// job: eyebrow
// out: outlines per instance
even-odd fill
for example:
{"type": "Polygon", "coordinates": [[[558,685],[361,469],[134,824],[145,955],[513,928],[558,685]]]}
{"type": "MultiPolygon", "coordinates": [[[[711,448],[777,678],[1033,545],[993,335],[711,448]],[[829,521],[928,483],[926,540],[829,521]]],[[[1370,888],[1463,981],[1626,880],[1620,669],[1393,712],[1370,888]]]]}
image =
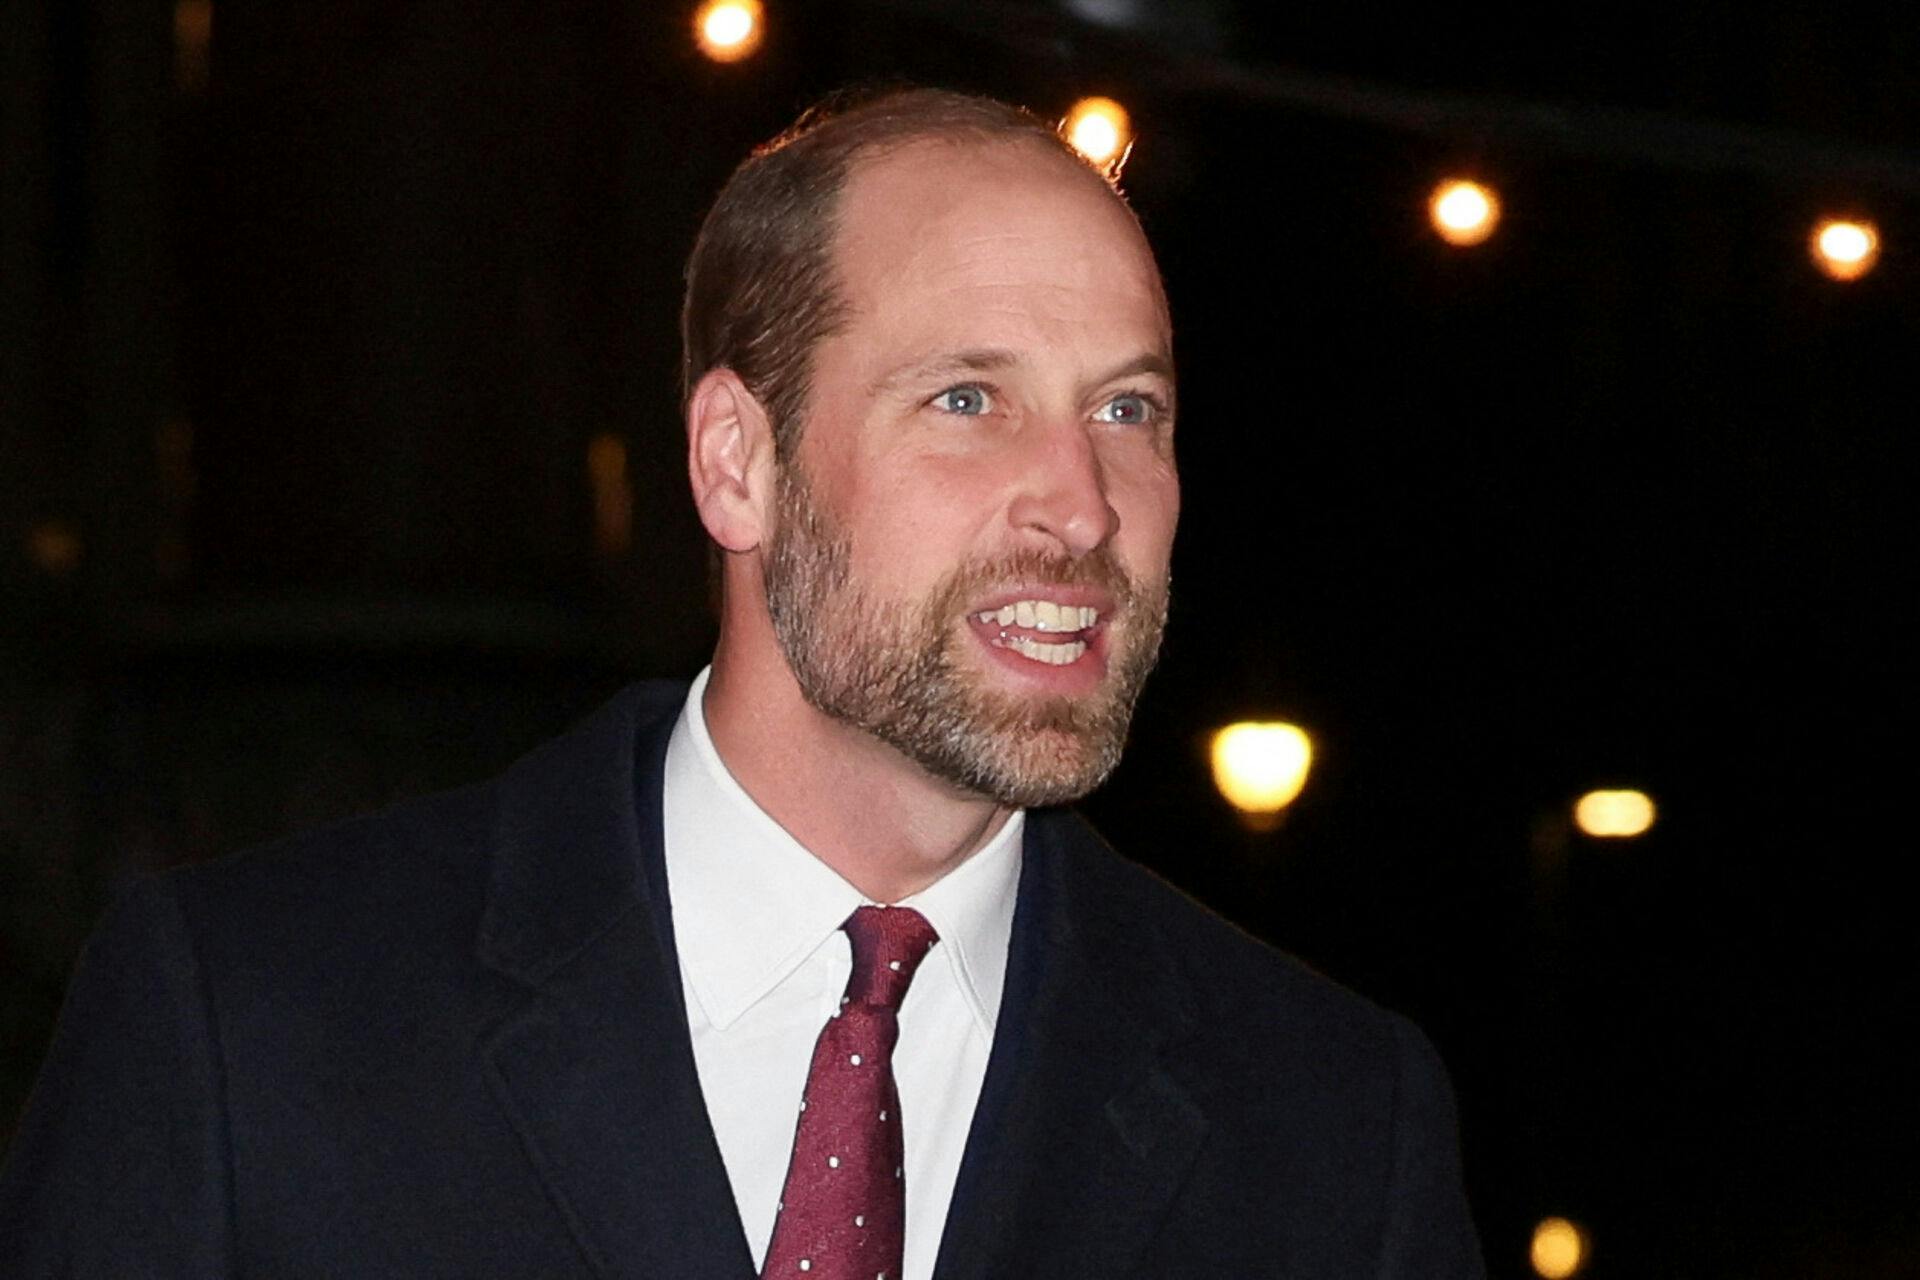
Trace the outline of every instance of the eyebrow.
{"type": "Polygon", "coordinates": [[[1114,368],[1101,377],[1094,380],[1094,386],[1126,378],[1148,375],[1156,376],[1170,384],[1175,381],[1175,371],[1173,361],[1167,355],[1157,352],[1146,352],[1129,360],[1114,368]]]}
{"type": "MultiPolygon", "coordinates": [[[[1021,361],[1019,354],[1009,349],[984,348],[941,353],[899,366],[883,375],[870,386],[870,394],[878,395],[898,388],[902,385],[954,374],[998,372],[1018,365],[1021,361]]],[[[1095,386],[1126,378],[1147,375],[1157,376],[1170,384],[1175,381],[1174,364],[1168,356],[1159,352],[1144,352],[1121,363],[1090,382],[1095,386]]]]}
{"type": "Polygon", "coordinates": [[[972,349],[955,352],[943,352],[898,366],[877,379],[869,389],[873,395],[893,390],[903,385],[952,374],[994,372],[1009,368],[1018,363],[1018,357],[1013,351],[1005,349],[972,349]]]}

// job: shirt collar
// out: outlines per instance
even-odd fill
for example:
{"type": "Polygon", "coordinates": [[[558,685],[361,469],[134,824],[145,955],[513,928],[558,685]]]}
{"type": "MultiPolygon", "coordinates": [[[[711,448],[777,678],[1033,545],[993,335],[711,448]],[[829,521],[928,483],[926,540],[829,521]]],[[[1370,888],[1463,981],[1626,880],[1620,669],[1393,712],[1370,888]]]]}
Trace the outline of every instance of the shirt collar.
{"type": "MultiPolygon", "coordinates": [[[[869,899],[800,844],[746,793],[721,760],[705,725],[702,703],[711,668],[696,677],[669,743],[664,781],[665,856],[678,953],[684,977],[711,1024],[725,1029],[836,935],[846,918],[869,899]]],[[[1022,812],[1014,812],[990,842],[938,881],[898,904],[918,909],[942,939],[934,954],[945,953],[981,1031],[991,1040],[1002,996],[1021,858],[1022,812]]]]}

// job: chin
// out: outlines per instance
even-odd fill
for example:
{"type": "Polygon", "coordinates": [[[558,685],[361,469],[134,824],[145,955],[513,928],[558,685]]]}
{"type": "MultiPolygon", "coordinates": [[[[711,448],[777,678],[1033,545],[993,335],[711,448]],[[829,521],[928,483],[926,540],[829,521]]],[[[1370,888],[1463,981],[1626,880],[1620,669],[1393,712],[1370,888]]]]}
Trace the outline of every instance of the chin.
{"type": "Polygon", "coordinates": [[[970,790],[1008,805],[1027,809],[1075,802],[1098,787],[1110,774],[1119,756],[1117,746],[1090,739],[1086,730],[1041,724],[974,738],[963,757],[941,761],[941,773],[970,790]]]}

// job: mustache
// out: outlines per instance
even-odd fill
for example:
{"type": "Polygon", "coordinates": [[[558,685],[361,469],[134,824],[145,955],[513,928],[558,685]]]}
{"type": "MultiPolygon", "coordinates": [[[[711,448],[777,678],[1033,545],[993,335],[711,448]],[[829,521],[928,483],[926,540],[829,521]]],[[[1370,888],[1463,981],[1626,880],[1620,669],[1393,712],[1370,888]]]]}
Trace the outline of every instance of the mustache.
{"type": "Polygon", "coordinates": [[[1110,545],[1104,545],[1078,559],[1030,548],[999,557],[969,561],[950,573],[936,595],[936,616],[949,616],[992,589],[1027,583],[1098,588],[1113,598],[1116,610],[1125,611],[1138,604],[1150,589],[1132,577],[1119,562],[1110,545]]]}

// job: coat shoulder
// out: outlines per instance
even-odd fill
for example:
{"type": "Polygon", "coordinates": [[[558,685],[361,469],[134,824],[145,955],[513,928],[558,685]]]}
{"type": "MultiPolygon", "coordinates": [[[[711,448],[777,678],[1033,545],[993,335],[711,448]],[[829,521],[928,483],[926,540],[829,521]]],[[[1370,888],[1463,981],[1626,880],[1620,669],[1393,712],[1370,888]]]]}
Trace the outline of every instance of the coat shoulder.
{"type": "Polygon", "coordinates": [[[630,687],[563,735],[539,746],[492,779],[400,802],[388,808],[158,876],[161,889],[177,899],[192,933],[210,961],[271,962],[282,969],[309,967],[295,957],[314,957],[316,969],[341,973],[431,972],[436,966],[422,962],[437,950],[449,965],[467,961],[497,883],[503,850],[515,850],[543,864],[555,884],[576,876],[581,830],[592,823],[631,822],[636,738],[676,711],[685,686],[653,682],[630,687]]]}
{"type": "Polygon", "coordinates": [[[1208,1126],[1169,1229],[1180,1257],[1219,1255],[1217,1274],[1252,1274],[1251,1263],[1286,1254],[1289,1274],[1480,1279],[1485,1273],[1460,1177],[1456,1113],[1446,1069],[1423,1032],[1406,1020],[1240,929],[1151,872],[1119,855],[1072,815],[1058,815],[1066,825],[1050,843],[1077,893],[1096,968],[1114,972],[1140,1012],[1139,1026],[1160,1028],[1166,1037],[1160,1069],[1208,1126]],[[1263,1212],[1258,1218],[1222,1218],[1219,1206],[1243,1203],[1248,1187],[1263,1188],[1263,1212]]]}
{"type": "Polygon", "coordinates": [[[1100,913],[1123,946],[1174,977],[1180,990],[1199,1004],[1198,1019],[1252,1049],[1282,1040],[1291,1052],[1306,1044],[1335,1057],[1357,1056],[1384,1065],[1413,1046],[1422,1049],[1425,1037],[1406,1019],[1327,976],[1298,957],[1255,936],[1142,865],[1120,854],[1076,814],[1056,817],[1065,824],[1057,843],[1076,865],[1076,880],[1098,886],[1100,913]]]}

